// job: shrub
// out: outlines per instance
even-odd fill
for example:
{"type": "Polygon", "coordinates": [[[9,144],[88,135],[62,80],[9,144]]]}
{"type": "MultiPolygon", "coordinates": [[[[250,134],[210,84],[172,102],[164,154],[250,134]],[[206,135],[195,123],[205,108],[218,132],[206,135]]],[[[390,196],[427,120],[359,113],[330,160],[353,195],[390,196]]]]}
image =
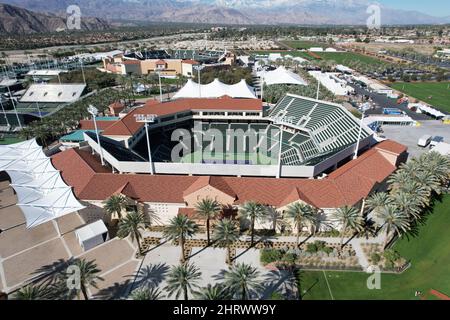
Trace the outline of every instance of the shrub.
{"type": "Polygon", "coordinates": [[[333,248],[326,246],[322,248],[321,251],[325,252],[327,255],[331,254],[333,252],[333,248]]]}
{"type": "Polygon", "coordinates": [[[381,258],[381,256],[377,253],[372,253],[370,257],[372,262],[375,264],[378,264],[380,262],[381,258]]]}
{"type": "Polygon", "coordinates": [[[307,251],[309,253],[317,253],[318,249],[316,244],[314,243],[311,243],[307,244],[306,252],[307,251]]]}
{"type": "Polygon", "coordinates": [[[288,264],[293,264],[295,263],[297,259],[297,255],[293,253],[287,253],[283,256],[282,260],[284,260],[282,261],[288,264]]]}
{"type": "Polygon", "coordinates": [[[385,251],[384,254],[383,253],[385,259],[393,264],[398,260],[401,258],[400,254],[396,251],[392,249],[389,249],[385,251]]]}
{"type": "Polygon", "coordinates": [[[316,241],[314,242],[316,246],[318,251],[321,251],[325,246],[326,248],[326,242],[322,241],[316,241]]]}
{"type": "Polygon", "coordinates": [[[280,250],[272,249],[262,249],[260,255],[260,260],[263,265],[266,265],[273,262],[278,261],[282,258],[282,253],[280,250]]]}

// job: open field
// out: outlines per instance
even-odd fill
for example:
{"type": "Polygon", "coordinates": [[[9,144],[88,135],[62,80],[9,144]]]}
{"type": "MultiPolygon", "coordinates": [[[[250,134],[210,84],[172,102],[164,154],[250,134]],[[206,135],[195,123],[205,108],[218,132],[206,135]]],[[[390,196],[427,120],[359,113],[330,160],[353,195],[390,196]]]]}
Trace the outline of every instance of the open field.
{"type": "Polygon", "coordinates": [[[366,51],[376,53],[380,51],[384,50],[403,51],[401,50],[415,51],[422,54],[429,55],[434,55],[435,47],[427,44],[420,44],[398,43],[358,43],[354,43],[350,43],[346,44],[340,43],[339,45],[347,47],[359,48],[360,49],[364,48],[366,51]]]}
{"type": "Polygon", "coordinates": [[[418,82],[406,83],[402,82],[400,83],[393,83],[391,87],[415,98],[423,101],[427,103],[444,111],[450,112],[450,82],[418,82]]]}
{"type": "Polygon", "coordinates": [[[449,248],[450,244],[450,234],[447,229],[450,222],[449,208],[450,204],[450,195],[445,195],[442,202],[436,203],[433,214],[429,215],[423,225],[418,228],[417,236],[404,237],[393,246],[402,256],[411,261],[412,266],[401,275],[389,274],[383,274],[381,278],[381,290],[368,290],[366,284],[369,274],[354,272],[305,272],[301,275],[303,299],[420,299],[414,295],[417,290],[425,294],[432,288],[444,294],[450,295],[450,274],[447,269],[450,264],[449,248]]]}
{"type": "Polygon", "coordinates": [[[317,52],[316,54],[320,56],[325,60],[332,60],[339,64],[345,65],[350,62],[354,63],[357,62],[376,67],[382,66],[387,64],[387,63],[372,57],[370,57],[356,53],[348,52],[317,52]]]}

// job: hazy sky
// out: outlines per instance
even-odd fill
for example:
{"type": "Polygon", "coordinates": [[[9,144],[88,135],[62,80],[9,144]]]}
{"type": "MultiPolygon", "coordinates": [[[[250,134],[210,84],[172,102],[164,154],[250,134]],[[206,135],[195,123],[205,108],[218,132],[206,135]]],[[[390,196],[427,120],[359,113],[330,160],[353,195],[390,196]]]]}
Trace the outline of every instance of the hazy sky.
{"type": "Polygon", "coordinates": [[[410,10],[415,10],[436,16],[444,17],[445,16],[450,16],[450,0],[380,0],[376,1],[373,2],[378,2],[394,8],[410,10]]]}

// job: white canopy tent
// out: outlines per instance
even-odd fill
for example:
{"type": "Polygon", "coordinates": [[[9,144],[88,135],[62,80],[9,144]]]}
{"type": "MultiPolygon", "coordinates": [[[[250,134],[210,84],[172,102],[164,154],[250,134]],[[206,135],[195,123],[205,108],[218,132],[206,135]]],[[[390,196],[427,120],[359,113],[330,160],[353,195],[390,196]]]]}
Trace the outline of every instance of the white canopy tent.
{"type": "Polygon", "coordinates": [[[18,200],[17,204],[24,213],[27,228],[31,228],[46,222],[54,220],[62,216],[85,208],[75,197],[70,186],[65,183],[62,178],[59,171],[54,168],[50,159],[44,153],[41,147],[37,144],[35,138],[21,143],[5,146],[0,146],[0,171],[6,171],[11,179],[11,187],[15,190],[18,200]]]}
{"type": "Polygon", "coordinates": [[[284,84],[301,85],[306,86],[307,82],[299,75],[292,72],[282,66],[272,71],[262,71],[258,73],[258,76],[263,78],[264,83],[269,86],[279,84],[284,84]]]}
{"type": "Polygon", "coordinates": [[[225,96],[229,96],[233,98],[241,98],[256,99],[254,88],[248,85],[244,79],[238,83],[233,85],[228,85],[221,82],[217,79],[210,83],[205,85],[200,85],[189,79],[185,86],[182,88],[174,95],[173,99],[188,98],[219,98],[225,96]]]}

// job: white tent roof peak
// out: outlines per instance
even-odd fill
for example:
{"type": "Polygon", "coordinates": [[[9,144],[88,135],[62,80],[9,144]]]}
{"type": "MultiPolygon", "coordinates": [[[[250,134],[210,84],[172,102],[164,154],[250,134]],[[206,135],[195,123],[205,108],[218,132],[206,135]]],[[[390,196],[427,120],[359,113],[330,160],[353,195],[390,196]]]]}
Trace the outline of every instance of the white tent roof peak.
{"type": "Polygon", "coordinates": [[[263,71],[258,74],[258,76],[262,77],[264,82],[266,85],[285,84],[302,85],[306,86],[307,82],[299,75],[293,72],[288,70],[282,66],[281,66],[275,70],[271,71],[263,71]]]}
{"type": "Polygon", "coordinates": [[[188,98],[219,98],[224,96],[228,96],[234,98],[241,98],[256,99],[255,92],[254,88],[246,84],[245,79],[244,79],[237,83],[232,85],[223,84],[219,79],[215,78],[211,83],[207,84],[200,84],[196,83],[191,79],[188,80],[184,87],[179,90],[174,96],[173,99],[188,98]]]}

